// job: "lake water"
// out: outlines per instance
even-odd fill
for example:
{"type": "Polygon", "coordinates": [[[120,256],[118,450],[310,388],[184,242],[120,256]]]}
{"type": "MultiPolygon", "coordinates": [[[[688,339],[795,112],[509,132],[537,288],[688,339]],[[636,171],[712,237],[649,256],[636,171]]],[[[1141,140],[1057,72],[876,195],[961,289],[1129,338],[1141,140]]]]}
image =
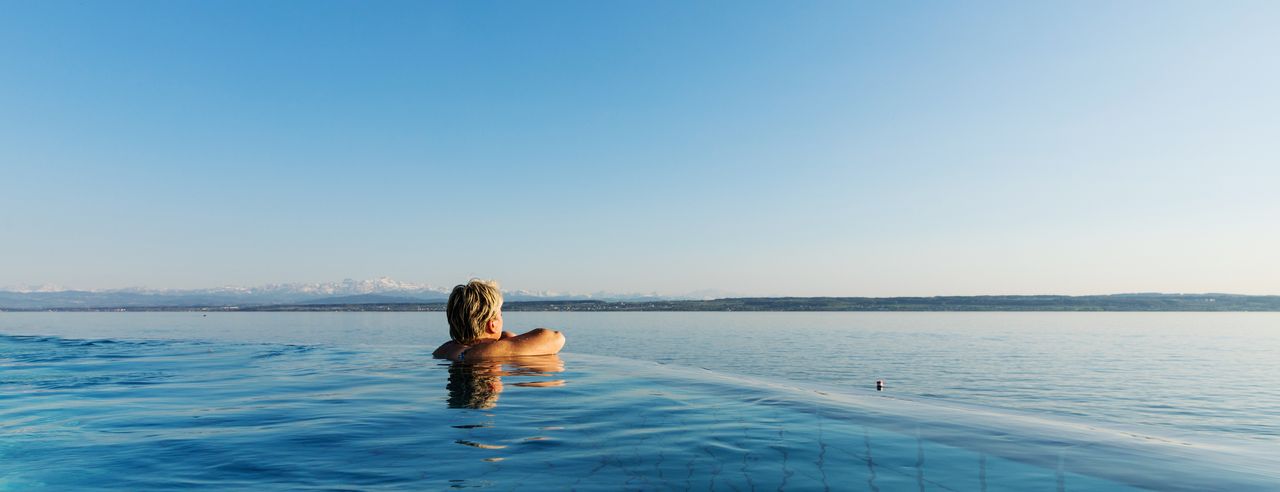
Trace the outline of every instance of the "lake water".
{"type": "Polygon", "coordinates": [[[509,329],[549,326],[567,333],[566,354],[554,360],[516,360],[486,365],[441,364],[428,354],[448,334],[442,313],[0,313],[0,490],[249,488],[258,489],[404,489],[478,487],[503,489],[631,489],[1108,490],[1268,490],[1280,485],[1280,314],[1254,313],[509,313],[505,315],[509,329]],[[886,381],[886,392],[873,391],[877,379],[886,381]]]}

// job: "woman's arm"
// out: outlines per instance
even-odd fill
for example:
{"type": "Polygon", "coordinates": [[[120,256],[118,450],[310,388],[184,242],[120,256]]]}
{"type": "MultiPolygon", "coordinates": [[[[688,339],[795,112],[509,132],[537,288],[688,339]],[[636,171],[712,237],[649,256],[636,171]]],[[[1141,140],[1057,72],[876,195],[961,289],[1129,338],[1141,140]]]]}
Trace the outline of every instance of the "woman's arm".
{"type": "Polygon", "coordinates": [[[538,328],[509,340],[515,345],[516,355],[538,355],[555,354],[559,352],[565,343],[565,337],[561,332],[544,328],[538,328]]]}
{"type": "Polygon", "coordinates": [[[509,337],[504,333],[503,337],[496,341],[475,346],[467,351],[467,357],[493,357],[555,354],[559,352],[565,343],[565,337],[561,332],[544,328],[538,328],[523,334],[509,337]]]}

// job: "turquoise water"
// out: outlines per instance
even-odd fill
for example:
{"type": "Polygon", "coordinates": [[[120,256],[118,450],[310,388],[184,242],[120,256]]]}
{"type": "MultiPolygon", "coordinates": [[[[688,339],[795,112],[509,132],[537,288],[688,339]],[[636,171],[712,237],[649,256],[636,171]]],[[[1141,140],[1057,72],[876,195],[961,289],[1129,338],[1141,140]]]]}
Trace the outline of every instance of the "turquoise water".
{"type": "MultiPolygon", "coordinates": [[[[1195,321],[1220,327],[1186,344],[1183,365],[1220,358],[1204,370],[1251,368],[1259,373],[1249,405],[1190,406],[1197,429],[1149,422],[1164,409],[1125,409],[1136,398],[1126,397],[1098,415],[1063,412],[1073,392],[1047,387],[1039,407],[995,402],[1033,402],[1033,382],[1048,380],[1059,365],[1109,381],[1121,362],[1069,364],[1051,357],[1031,371],[1023,363],[971,365],[1013,347],[1046,346],[1035,354],[1091,352],[1071,345],[1069,329],[1080,317],[906,317],[747,315],[691,316],[687,313],[509,313],[507,323],[514,327],[536,324],[564,328],[570,339],[563,357],[513,360],[481,365],[444,364],[429,357],[443,325],[438,314],[303,314],[195,313],[25,314],[0,313],[0,485],[2,490],[317,489],[399,490],[475,487],[501,489],[1038,490],[1269,490],[1280,485],[1275,442],[1266,431],[1276,424],[1273,362],[1258,352],[1275,348],[1274,317],[1210,317],[1195,321]],[[958,381],[978,373],[992,381],[1008,380],[1021,370],[1023,382],[1009,385],[1016,397],[968,396],[958,381]],[[867,379],[894,373],[887,392],[870,391],[867,379]],[[849,359],[873,352],[871,360],[838,360],[828,352],[842,344],[849,359]],[[883,369],[894,353],[918,360],[883,369]],[[816,331],[825,337],[807,344],[803,334],[816,331]],[[621,358],[582,352],[629,355],[621,358]]],[[[1106,332],[1123,341],[1159,322],[1166,328],[1144,351],[1121,343],[1124,363],[1143,368],[1130,375],[1168,393],[1180,385],[1157,382],[1154,355],[1186,343],[1175,339],[1197,331],[1180,318],[1129,318],[1127,331],[1109,325],[1114,318],[1094,317],[1079,338],[1096,339],[1106,332]]]]}

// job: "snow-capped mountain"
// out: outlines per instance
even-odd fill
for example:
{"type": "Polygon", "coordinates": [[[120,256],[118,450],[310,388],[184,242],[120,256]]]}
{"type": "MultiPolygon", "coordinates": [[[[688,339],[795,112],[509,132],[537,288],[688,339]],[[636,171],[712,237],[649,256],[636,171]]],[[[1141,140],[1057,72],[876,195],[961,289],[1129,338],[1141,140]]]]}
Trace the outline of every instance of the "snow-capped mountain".
{"type": "MultiPolygon", "coordinates": [[[[280,304],[312,304],[323,303],[348,304],[393,302],[438,302],[446,300],[451,288],[399,281],[388,277],[366,280],[345,279],[338,282],[314,283],[284,283],[247,287],[230,286],[202,289],[167,289],[131,288],[96,290],[72,290],[50,285],[0,290],[0,309],[112,308],[119,307],[195,307],[256,306],[280,304]]],[[[638,293],[624,294],[605,292],[582,294],[552,291],[513,290],[503,292],[506,301],[563,300],[595,300],[618,301],[691,299],[705,298],[702,292],[681,296],[665,296],[654,293],[638,293]]]]}
{"type": "Polygon", "coordinates": [[[209,289],[210,292],[217,292],[265,295],[335,296],[348,296],[352,295],[394,293],[404,294],[447,295],[449,290],[445,288],[435,287],[428,284],[420,284],[398,281],[385,276],[376,279],[366,280],[345,279],[339,282],[315,283],[293,283],[271,284],[255,287],[224,287],[216,289],[209,289]]]}
{"type": "Polygon", "coordinates": [[[71,290],[48,286],[0,290],[0,308],[19,309],[133,307],[191,307],[309,303],[328,298],[344,298],[353,296],[390,295],[408,302],[436,302],[447,298],[448,290],[425,284],[402,282],[386,277],[368,280],[345,279],[339,282],[315,283],[285,283],[248,287],[230,286],[202,289],[167,289],[133,288],[90,290],[71,290]]]}

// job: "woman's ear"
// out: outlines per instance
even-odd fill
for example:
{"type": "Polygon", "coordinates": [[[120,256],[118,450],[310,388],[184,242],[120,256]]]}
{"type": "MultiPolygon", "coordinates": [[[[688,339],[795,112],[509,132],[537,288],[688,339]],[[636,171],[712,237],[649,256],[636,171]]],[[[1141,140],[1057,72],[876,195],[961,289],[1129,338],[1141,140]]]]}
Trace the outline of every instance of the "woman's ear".
{"type": "Polygon", "coordinates": [[[498,327],[498,323],[496,318],[488,321],[485,327],[486,332],[491,333],[501,333],[498,327]]]}

